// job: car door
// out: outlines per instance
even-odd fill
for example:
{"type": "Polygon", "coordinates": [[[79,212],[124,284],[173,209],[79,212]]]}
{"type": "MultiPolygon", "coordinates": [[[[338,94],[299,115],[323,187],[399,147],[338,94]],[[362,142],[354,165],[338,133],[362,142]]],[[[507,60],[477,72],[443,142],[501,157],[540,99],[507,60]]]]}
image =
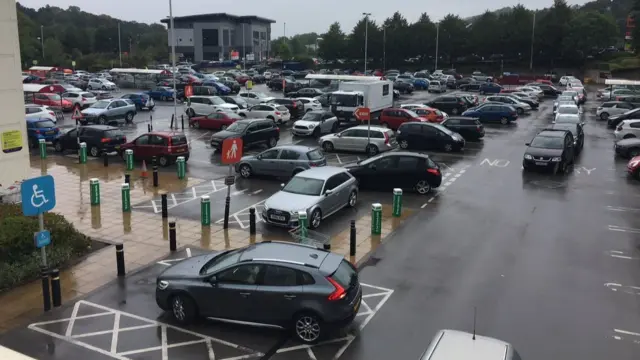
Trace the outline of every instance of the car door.
{"type": "Polygon", "coordinates": [[[337,136],[333,139],[334,145],[334,149],[339,150],[352,150],[355,148],[353,144],[357,139],[356,136],[356,129],[348,129],[343,131],[337,136]]]}
{"type": "MultiPolygon", "coordinates": [[[[123,119],[125,118],[126,114],[126,113],[130,111],[130,103],[126,100],[117,100],[116,102],[118,106],[117,109],[117,117],[123,119]]],[[[129,101],[133,102],[133,99],[129,101]]]]}
{"type": "MultiPolygon", "coordinates": [[[[371,135],[367,129],[355,129],[355,133],[351,140],[351,145],[352,151],[356,151],[360,152],[365,151],[368,145],[369,139],[373,142],[376,133],[381,133],[376,130],[371,130],[371,135]]],[[[384,138],[384,136],[381,137],[384,138]]]]}
{"type": "Polygon", "coordinates": [[[330,113],[324,113],[321,118],[322,120],[321,124],[319,125],[322,133],[330,133],[333,129],[333,121],[327,121],[334,117],[334,115],[330,113]]]}
{"type": "Polygon", "coordinates": [[[301,273],[294,269],[282,266],[274,265],[266,265],[264,274],[259,281],[254,299],[252,299],[257,308],[255,321],[266,324],[281,325],[293,318],[294,314],[303,306],[300,304],[306,300],[303,287],[304,280],[301,273]]]}
{"type": "Polygon", "coordinates": [[[251,163],[252,169],[256,175],[273,175],[277,172],[278,162],[278,158],[281,151],[280,149],[269,149],[256,156],[257,160],[251,163]]]}
{"type": "Polygon", "coordinates": [[[248,321],[253,319],[262,308],[255,306],[257,294],[256,294],[258,279],[264,269],[264,265],[252,263],[254,264],[241,264],[221,271],[215,275],[216,278],[215,285],[212,285],[211,298],[211,302],[207,303],[206,311],[210,316],[230,319],[242,321],[248,321]]]}
{"type": "Polygon", "coordinates": [[[340,184],[340,179],[335,175],[328,179],[325,183],[323,191],[324,198],[320,199],[320,204],[322,211],[323,216],[327,216],[337,210],[339,202],[338,188],[340,184]],[[331,192],[327,193],[328,190],[331,190],[331,192]]]}
{"type": "MultiPolygon", "coordinates": [[[[288,177],[293,175],[294,170],[301,168],[301,157],[301,153],[291,149],[283,149],[280,153],[274,173],[277,176],[288,177]]],[[[307,168],[304,165],[302,168],[307,168]]]]}
{"type": "Polygon", "coordinates": [[[390,176],[398,181],[397,183],[400,188],[405,189],[411,189],[421,180],[426,176],[426,170],[417,168],[421,159],[415,156],[399,156],[397,159],[397,164],[395,168],[395,172],[390,176]]]}
{"type": "Polygon", "coordinates": [[[134,146],[133,147],[133,152],[134,158],[142,160],[143,159],[149,158],[150,152],[151,154],[150,135],[146,134],[140,136],[133,141],[134,146]]]}
{"type": "Polygon", "coordinates": [[[79,141],[80,132],[84,130],[84,128],[74,128],[61,137],[60,141],[61,141],[64,149],[75,150],[77,151],[79,149],[79,145],[80,139],[79,141]]]}
{"type": "Polygon", "coordinates": [[[393,178],[393,174],[397,169],[397,156],[385,156],[368,165],[367,179],[365,184],[368,188],[381,191],[385,190],[389,190],[395,187],[396,179],[393,178]]]}
{"type": "Polygon", "coordinates": [[[247,147],[248,146],[256,143],[260,141],[259,136],[259,131],[258,124],[257,122],[248,125],[242,137],[243,141],[243,146],[247,147]]]}
{"type": "Polygon", "coordinates": [[[615,107],[614,113],[609,115],[617,115],[622,114],[633,109],[634,108],[631,104],[625,103],[617,103],[615,107]]]}

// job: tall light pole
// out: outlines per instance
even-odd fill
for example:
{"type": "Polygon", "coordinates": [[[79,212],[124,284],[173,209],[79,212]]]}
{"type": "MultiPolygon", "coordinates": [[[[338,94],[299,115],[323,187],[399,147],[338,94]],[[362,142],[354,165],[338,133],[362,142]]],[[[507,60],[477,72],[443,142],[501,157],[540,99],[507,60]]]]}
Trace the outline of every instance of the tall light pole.
{"type": "Polygon", "coordinates": [[[435,60],[435,66],[434,71],[438,69],[438,62],[439,38],[439,22],[437,22],[436,25],[436,41],[435,60]]]}
{"type": "MultiPolygon", "coordinates": [[[[246,24],[242,23],[242,38],[243,36],[242,45],[243,63],[243,70],[246,70],[246,55],[245,36],[245,25],[246,24]]],[[[255,57],[255,54],[254,55],[255,57]]]]}
{"type": "Polygon", "coordinates": [[[41,49],[43,60],[43,62],[45,57],[44,40],[43,25],[41,25],[41,34],[40,38],[41,42],[41,49]]]}
{"type": "Polygon", "coordinates": [[[118,42],[119,56],[119,60],[120,68],[122,68],[122,56],[121,37],[121,33],[120,22],[118,22],[118,42]]]}
{"type": "Polygon", "coordinates": [[[368,17],[372,14],[370,13],[364,13],[364,12],[361,14],[365,16],[365,39],[364,60],[364,74],[366,75],[367,70],[367,66],[368,54],[367,55],[368,49],[368,21],[369,23],[368,17]]]}
{"type": "Polygon", "coordinates": [[[386,72],[386,25],[383,24],[383,73],[386,72]]]}
{"type": "Polygon", "coordinates": [[[170,22],[171,42],[172,64],[173,99],[174,101],[173,110],[174,120],[177,124],[177,100],[176,77],[176,51],[175,46],[176,44],[174,26],[174,20],[172,10],[172,0],[169,0],[169,10],[170,22]]]}
{"type": "Polygon", "coordinates": [[[530,69],[531,71],[533,66],[533,62],[534,42],[535,32],[536,14],[534,10],[533,17],[532,32],[531,41],[530,65],[530,69]]]}

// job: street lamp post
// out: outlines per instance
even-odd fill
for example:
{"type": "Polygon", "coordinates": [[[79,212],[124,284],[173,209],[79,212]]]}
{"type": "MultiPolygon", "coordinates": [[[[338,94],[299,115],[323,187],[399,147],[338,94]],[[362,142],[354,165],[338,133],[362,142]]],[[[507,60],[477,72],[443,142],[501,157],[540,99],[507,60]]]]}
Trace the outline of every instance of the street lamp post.
{"type": "Polygon", "coordinates": [[[383,25],[383,73],[386,72],[386,25],[383,25]]]}
{"type": "Polygon", "coordinates": [[[41,49],[43,61],[44,61],[45,56],[44,41],[43,25],[41,25],[41,34],[40,38],[41,42],[41,49]]]}
{"type": "Polygon", "coordinates": [[[368,54],[367,55],[368,47],[368,21],[369,23],[368,17],[372,14],[370,13],[363,13],[365,12],[361,13],[365,16],[365,40],[364,59],[364,74],[366,75],[367,70],[367,66],[368,54]]]}
{"type": "MultiPolygon", "coordinates": [[[[245,36],[245,25],[246,24],[242,23],[242,38],[243,36],[242,45],[243,63],[243,70],[246,70],[246,55],[245,36]]],[[[255,53],[254,56],[255,58],[255,53]]]]}
{"type": "Polygon", "coordinates": [[[175,46],[176,44],[174,26],[174,20],[172,10],[172,0],[169,0],[169,8],[171,39],[172,64],[173,101],[174,99],[173,109],[174,121],[177,121],[177,100],[176,77],[176,51],[175,46]]]}
{"type": "Polygon", "coordinates": [[[531,40],[531,44],[530,63],[530,70],[532,70],[533,64],[533,60],[534,44],[535,30],[536,14],[534,10],[533,17],[532,31],[531,40]]]}
{"type": "Polygon", "coordinates": [[[439,38],[439,22],[437,22],[436,25],[436,41],[435,60],[435,66],[434,71],[438,69],[438,62],[439,38]]]}
{"type": "Polygon", "coordinates": [[[119,59],[119,64],[122,69],[122,56],[121,37],[121,31],[120,22],[118,22],[118,41],[119,59]]]}

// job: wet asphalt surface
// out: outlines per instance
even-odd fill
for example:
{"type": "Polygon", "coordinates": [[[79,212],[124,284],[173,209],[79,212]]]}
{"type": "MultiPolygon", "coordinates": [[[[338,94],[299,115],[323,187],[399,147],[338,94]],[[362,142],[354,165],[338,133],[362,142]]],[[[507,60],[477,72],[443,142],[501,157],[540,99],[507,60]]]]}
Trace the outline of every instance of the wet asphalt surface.
{"type": "MultiPolygon", "coordinates": [[[[364,315],[345,336],[350,345],[344,349],[335,343],[273,355],[272,359],[330,359],[342,354],[342,359],[418,359],[437,330],[444,328],[472,331],[474,307],[477,311],[477,333],[511,342],[525,359],[637,359],[640,352],[640,255],[639,184],[626,176],[626,160],[614,158],[612,131],[595,118],[595,99],[585,104],[585,146],[572,172],[566,175],[533,174],[520,171],[525,143],[551,122],[552,100],[548,99],[533,114],[521,117],[513,126],[486,125],[484,141],[469,144],[462,154],[431,153],[448,175],[441,189],[429,196],[405,195],[405,205],[417,212],[378,249],[360,271],[361,282],[386,289],[385,300],[370,304],[372,315],[364,315]]],[[[134,329],[126,337],[145,348],[161,346],[146,353],[126,353],[129,349],[111,351],[107,342],[93,349],[59,329],[45,333],[23,327],[0,338],[0,343],[41,359],[83,358],[162,359],[162,344],[162,323],[148,326],[152,334],[144,335],[134,329]]],[[[198,196],[211,195],[212,202],[223,201],[226,193],[222,180],[229,170],[207,146],[209,132],[185,128],[193,150],[188,165],[189,174],[207,181],[169,200],[169,213],[199,219],[198,196]]],[[[162,316],[154,301],[155,276],[165,265],[156,265],[87,297],[86,302],[171,325],[171,320],[162,316]]],[[[206,322],[188,330],[238,346],[222,349],[216,359],[267,355],[271,350],[288,346],[279,333],[206,322]]],[[[280,179],[249,179],[232,186],[232,227],[248,228],[248,207],[255,207],[279,189],[280,179]]],[[[180,346],[169,348],[169,359],[209,358],[206,338],[198,350],[180,346]]],[[[341,211],[318,229],[330,235],[355,215],[341,211]]],[[[158,105],[154,111],[154,128],[167,127],[173,107],[158,105]]],[[[357,212],[368,212],[371,202],[383,201],[388,194],[362,192],[357,212]]],[[[128,137],[145,132],[148,113],[142,112],[134,119],[137,124],[126,129],[128,137]]],[[[74,304],[41,318],[39,322],[71,317],[74,304]]],[[[315,141],[295,138],[283,127],[279,144],[294,143],[311,144],[315,141]]],[[[355,154],[329,155],[329,162],[335,165],[358,160],[355,154]]],[[[431,97],[425,93],[418,93],[400,102],[417,102],[431,97]]],[[[134,204],[139,211],[155,211],[155,203],[134,204]]],[[[88,317],[85,333],[104,331],[97,326],[88,317]]],[[[222,207],[211,206],[214,222],[222,218],[222,207]]]]}

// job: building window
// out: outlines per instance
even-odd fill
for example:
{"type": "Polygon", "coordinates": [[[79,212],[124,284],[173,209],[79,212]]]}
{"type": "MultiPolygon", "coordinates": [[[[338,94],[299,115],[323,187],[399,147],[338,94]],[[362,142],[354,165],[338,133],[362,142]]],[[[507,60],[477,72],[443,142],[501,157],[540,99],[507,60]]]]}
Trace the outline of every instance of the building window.
{"type": "Polygon", "coordinates": [[[236,46],[236,37],[235,39],[236,34],[235,30],[230,30],[230,42],[231,46],[236,46]]]}
{"type": "Polygon", "coordinates": [[[219,53],[215,52],[206,52],[204,53],[203,54],[203,60],[216,61],[218,61],[220,57],[219,58],[219,53]]]}
{"type": "Polygon", "coordinates": [[[260,39],[264,41],[268,40],[267,39],[266,34],[266,32],[261,32],[260,35],[260,39]]]}
{"type": "Polygon", "coordinates": [[[202,29],[202,40],[203,46],[219,46],[218,31],[217,29],[202,29]]]}
{"type": "Polygon", "coordinates": [[[253,39],[257,39],[255,40],[259,39],[260,35],[261,34],[257,31],[253,31],[253,39]]]}
{"type": "Polygon", "coordinates": [[[230,42],[229,35],[230,35],[229,30],[225,29],[223,31],[223,46],[230,46],[230,42]]]}

